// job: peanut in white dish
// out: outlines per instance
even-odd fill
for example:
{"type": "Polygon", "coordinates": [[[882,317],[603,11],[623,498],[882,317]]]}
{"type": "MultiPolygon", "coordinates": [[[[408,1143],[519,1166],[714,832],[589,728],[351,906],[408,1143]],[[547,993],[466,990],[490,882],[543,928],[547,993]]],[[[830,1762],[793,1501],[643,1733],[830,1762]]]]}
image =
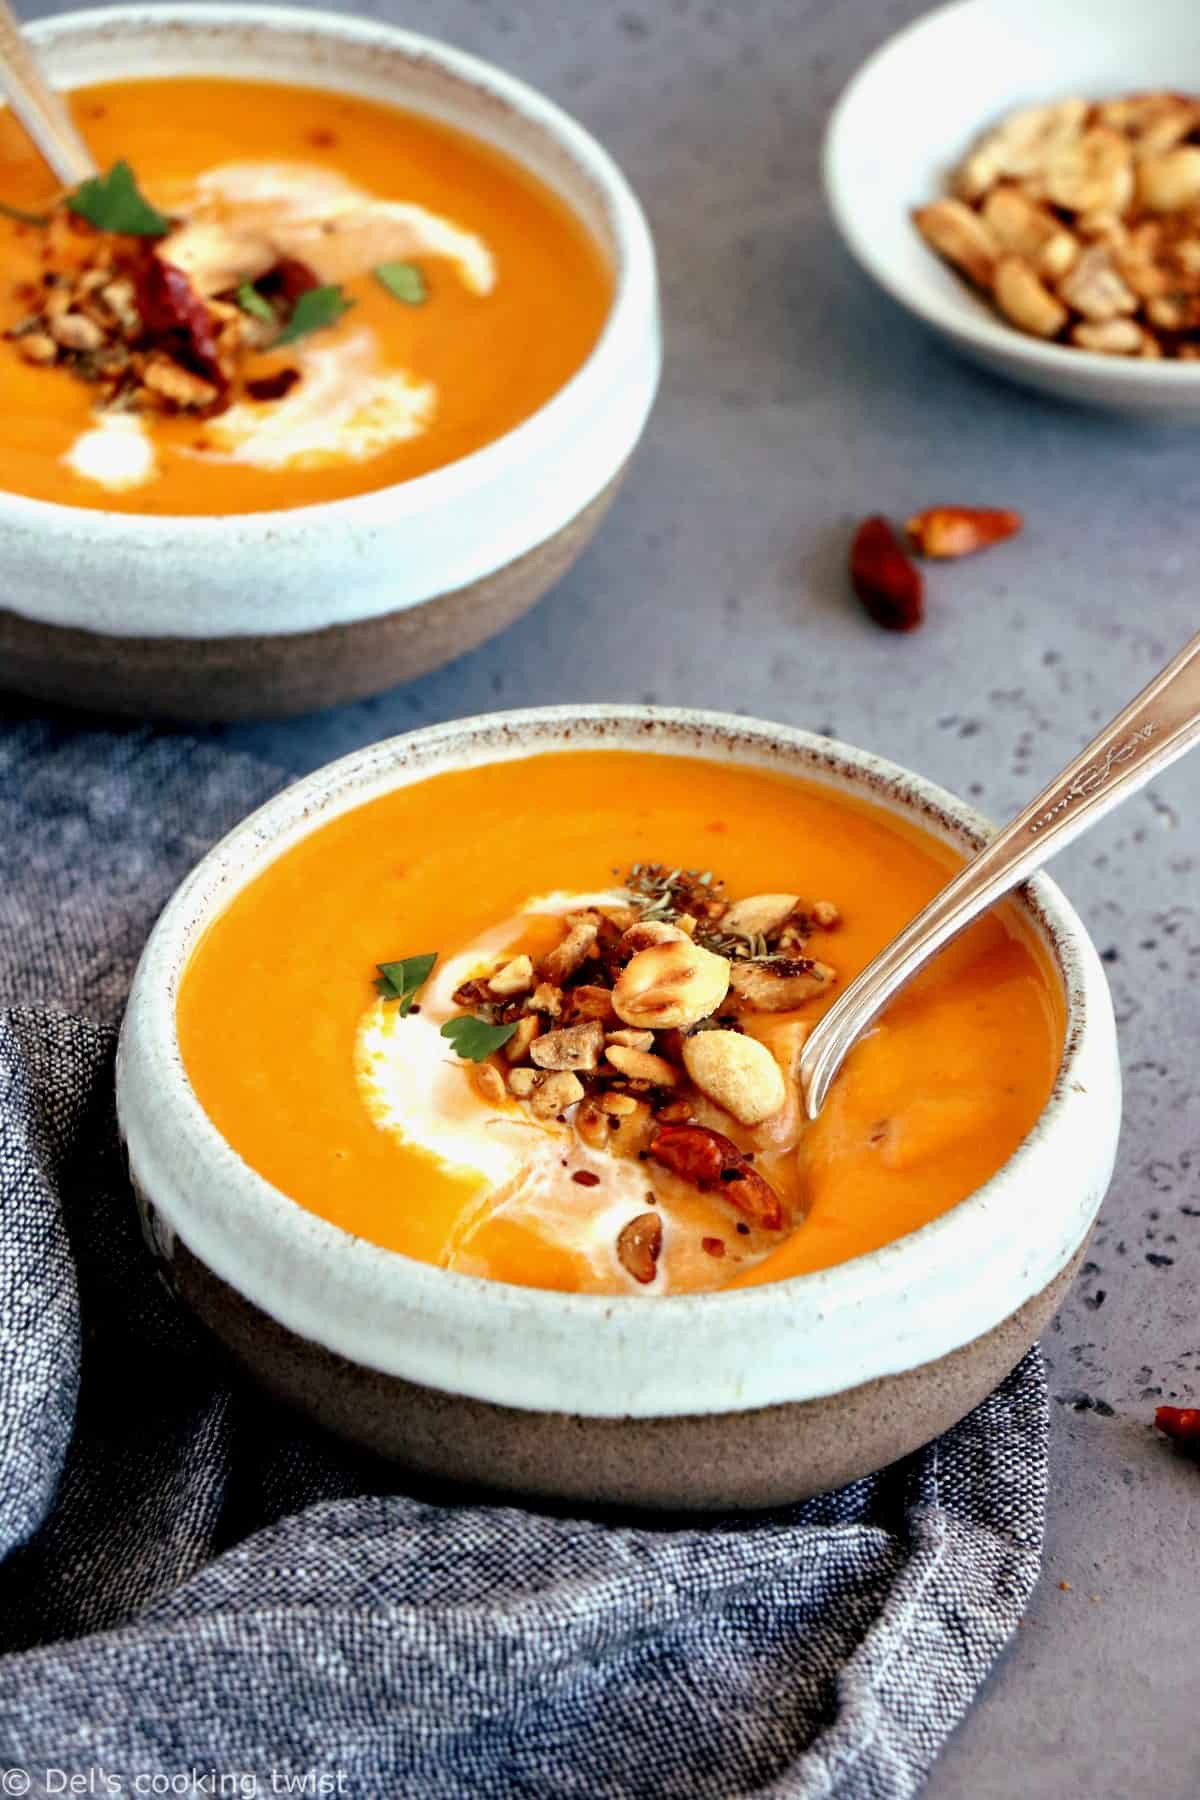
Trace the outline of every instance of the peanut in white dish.
{"type": "Polygon", "coordinates": [[[983,135],[951,176],[948,195],[914,211],[913,220],[924,240],[1019,330],[1049,342],[1109,356],[1200,360],[1200,98],[1163,91],[1092,102],[1077,97],[1015,111],[983,135]]]}

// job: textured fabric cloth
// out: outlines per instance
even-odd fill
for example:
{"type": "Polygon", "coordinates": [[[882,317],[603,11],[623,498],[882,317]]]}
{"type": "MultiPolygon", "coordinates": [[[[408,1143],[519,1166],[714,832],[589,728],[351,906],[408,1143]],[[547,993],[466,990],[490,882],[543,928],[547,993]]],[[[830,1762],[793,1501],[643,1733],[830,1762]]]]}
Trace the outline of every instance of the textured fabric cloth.
{"type": "Polygon", "coordinates": [[[1035,1352],[972,1417],[917,1457],[834,1495],[765,1517],[663,1522],[567,1516],[434,1494],[314,1433],[230,1375],[157,1278],[140,1238],[113,1128],[114,1028],[137,951],[170,888],[213,838],[280,783],[273,770],[184,739],[145,732],[63,732],[14,714],[0,731],[0,1793],[333,1793],[421,1800],[570,1795],[729,1800],[748,1795],[860,1800],[911,1795],[1011,1632],[1038,1571],[1044,1502],[1047,1426],[1044,1382],[1035,1352]]]}

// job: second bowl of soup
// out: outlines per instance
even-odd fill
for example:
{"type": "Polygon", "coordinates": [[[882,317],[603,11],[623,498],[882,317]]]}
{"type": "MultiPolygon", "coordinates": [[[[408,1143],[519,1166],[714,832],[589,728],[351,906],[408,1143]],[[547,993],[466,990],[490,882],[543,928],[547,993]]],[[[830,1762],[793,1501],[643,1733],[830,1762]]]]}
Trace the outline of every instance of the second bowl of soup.
{"type": "Polygon", "coordinates": [[[195,718],[292,711],[351,698],[432,667],[510,622],[570,564],[600,519],[646,420],[659,364],[653,256],[641,210],[611,160],[570,118],[503,73],[424,39],[343,18],[222,7],[112,10],[39,26],[42,47],[102,174],[61,194],[7,112],[0,110],[0,354],[7,406],[0,434],[0,565],[9,573],[0,639],[7,683],[43,697],[195,718]]]}
{"type": "Polygon", "coordinates": [[[258,1376],[340,1432],[425,1470],[548,1494],[684,1506],[769,1503],[848,1480],[927,1440],[982,1398],[1022,1354],[1069,1282],[1109,1176],[1120,1110],[1111,1009],[1096,953],[1049,882],[998,908],[934,963],[854,1052],[815,1124],[804,1121],[795,1068],[806,1033],[837,992],[942,884],[980,828],[959,803],[874,757],[798,733],[710,716],[599,709],[477,720],[377,746],[296,785],[216,848],[168,908],[141,963],[123,1035],[118,1100],[133,1173],[156,1244],[182,1294],[258,1376]]]}

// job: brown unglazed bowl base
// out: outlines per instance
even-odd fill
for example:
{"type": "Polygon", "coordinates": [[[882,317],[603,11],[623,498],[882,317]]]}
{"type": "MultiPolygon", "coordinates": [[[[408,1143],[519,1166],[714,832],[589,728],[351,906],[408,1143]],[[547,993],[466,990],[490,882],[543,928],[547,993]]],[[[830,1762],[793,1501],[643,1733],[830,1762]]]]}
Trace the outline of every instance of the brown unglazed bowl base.
{"type": "Polygon", "coordinates": [[[620,484],[624,469],[583,509],[549,539],[488,576],[413,607],[316,631],[202,638],[116,636],[46,624],[0,608],[0,687],[27,697],[97,711],[174,721],[217,722],[292,716],[357,700],[424,674],[479,646],[527,612],[576,560],[597,529],[620,484]]]}
{"type": "Polygon", "coordinates": [[[677,1511],[707,1511],[778,1506],[842,1486],[911,1453],[958,1422],[994,1390],[1035,1341],[1066,1295],[1087,1246],[1040,1292],[984,1335],[935,1361],[828,1397],[731,1413],[650,1418],[608,1418],[521,1410],[432,1389],[364,1367],[292,1333],[221,1281],[177,1239],[171,1275],[177,1291],[225,1348],[263,1387],[339,1436],[427,1477],[543,1499],[677,1511]]]}

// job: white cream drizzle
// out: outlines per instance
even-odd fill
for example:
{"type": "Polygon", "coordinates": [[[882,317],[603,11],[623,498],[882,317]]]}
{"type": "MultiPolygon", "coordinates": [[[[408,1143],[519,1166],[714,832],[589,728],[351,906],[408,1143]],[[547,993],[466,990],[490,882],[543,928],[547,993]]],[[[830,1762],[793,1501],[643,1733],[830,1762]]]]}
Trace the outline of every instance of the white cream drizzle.
{"type": "Polygon", "coordinates": [[[456,1010],[451,997],[461,983],[489,967],[532,917],[626,900],[624,891],[585,894],[553,893],[530,898],[519,914],[488,931],[439,967],[421,994],[420,1010],[401,1020],[397,1007],[375,1001],[363,1015],[355,1048],[359,1090],[374,1122],[407,1146],[434,1156],[451,1176],[474,1177],[483,1189],[461,1221],[444,1255],[445,1266],[473,1273],[479,1261],[471,1246],[481,1227],[501,1217],[511,1218],[582,1261],[598,1288],[658,1294],[669,1290],[670,1218],[664,1209],[664,1249],[655,1283],[641,1287],[620,1267],[615,1244],[624,1224],[647,1209],[645,1172],[638,1162],[593,1153],[574,1136],[569,1122],[539,1121],[514,1101],[491,1107],[478,1096],[465,1067],[439,1033],[441,1024],[456,1010]],[[570,1178],[582,1169],[597,1175],[597,1186],[581,1186],[570,1178]]]}
{"type": "Polygon", "coordinates": [[[118,492],[141,486],[153,479],[157,472],[157,459],[154,445],[141,419],[134,414],[100,413],[93,414],[95,422],[76,439],[62,460],[77,475],[111,491],[118,492]]]}
{"type": "MultiPolygon", "coordinates": [[[[424,255],[448,259],[468,290],[485,296],[497,279],[491,251],[481,238],[428,209],[406,202],[377,200],[340,174],[311,164],[242,162],[221,165],[163,200],[203,224],[218,214],[250,235],[268,231],[279,252],[306,260],[324,281],[341,282],[387,260],[424,255]]],[[[205,447],[183,453],[273,470],[368,460],[427,431],[437,411],[437,386],[401,369],[383,367],[376,335],[362,327],[346,336],[299,345],[294,357],[303,379],[289,394],[274,402],[240,401],[204,426],[205,447]]],[[[150,484],[160,472],[152,433],[140,417],[97,412],[62,459],[76,474],[114,492],[150,484]]]]}
{"type": "Polygon", "coordinates": [[[417,381],[404,371],[381,371],[374,333],[363,329],[340,341],[305,347],[296,358],[303,379],[287,396],[271,402],[240,401],[207,423],[205,440],[234,460],[267,469],[316,466],[335,461],[360,461],[372,458],[393,445],[420,435],[428,426],[436,407],[435,386],[417,381]]]}

